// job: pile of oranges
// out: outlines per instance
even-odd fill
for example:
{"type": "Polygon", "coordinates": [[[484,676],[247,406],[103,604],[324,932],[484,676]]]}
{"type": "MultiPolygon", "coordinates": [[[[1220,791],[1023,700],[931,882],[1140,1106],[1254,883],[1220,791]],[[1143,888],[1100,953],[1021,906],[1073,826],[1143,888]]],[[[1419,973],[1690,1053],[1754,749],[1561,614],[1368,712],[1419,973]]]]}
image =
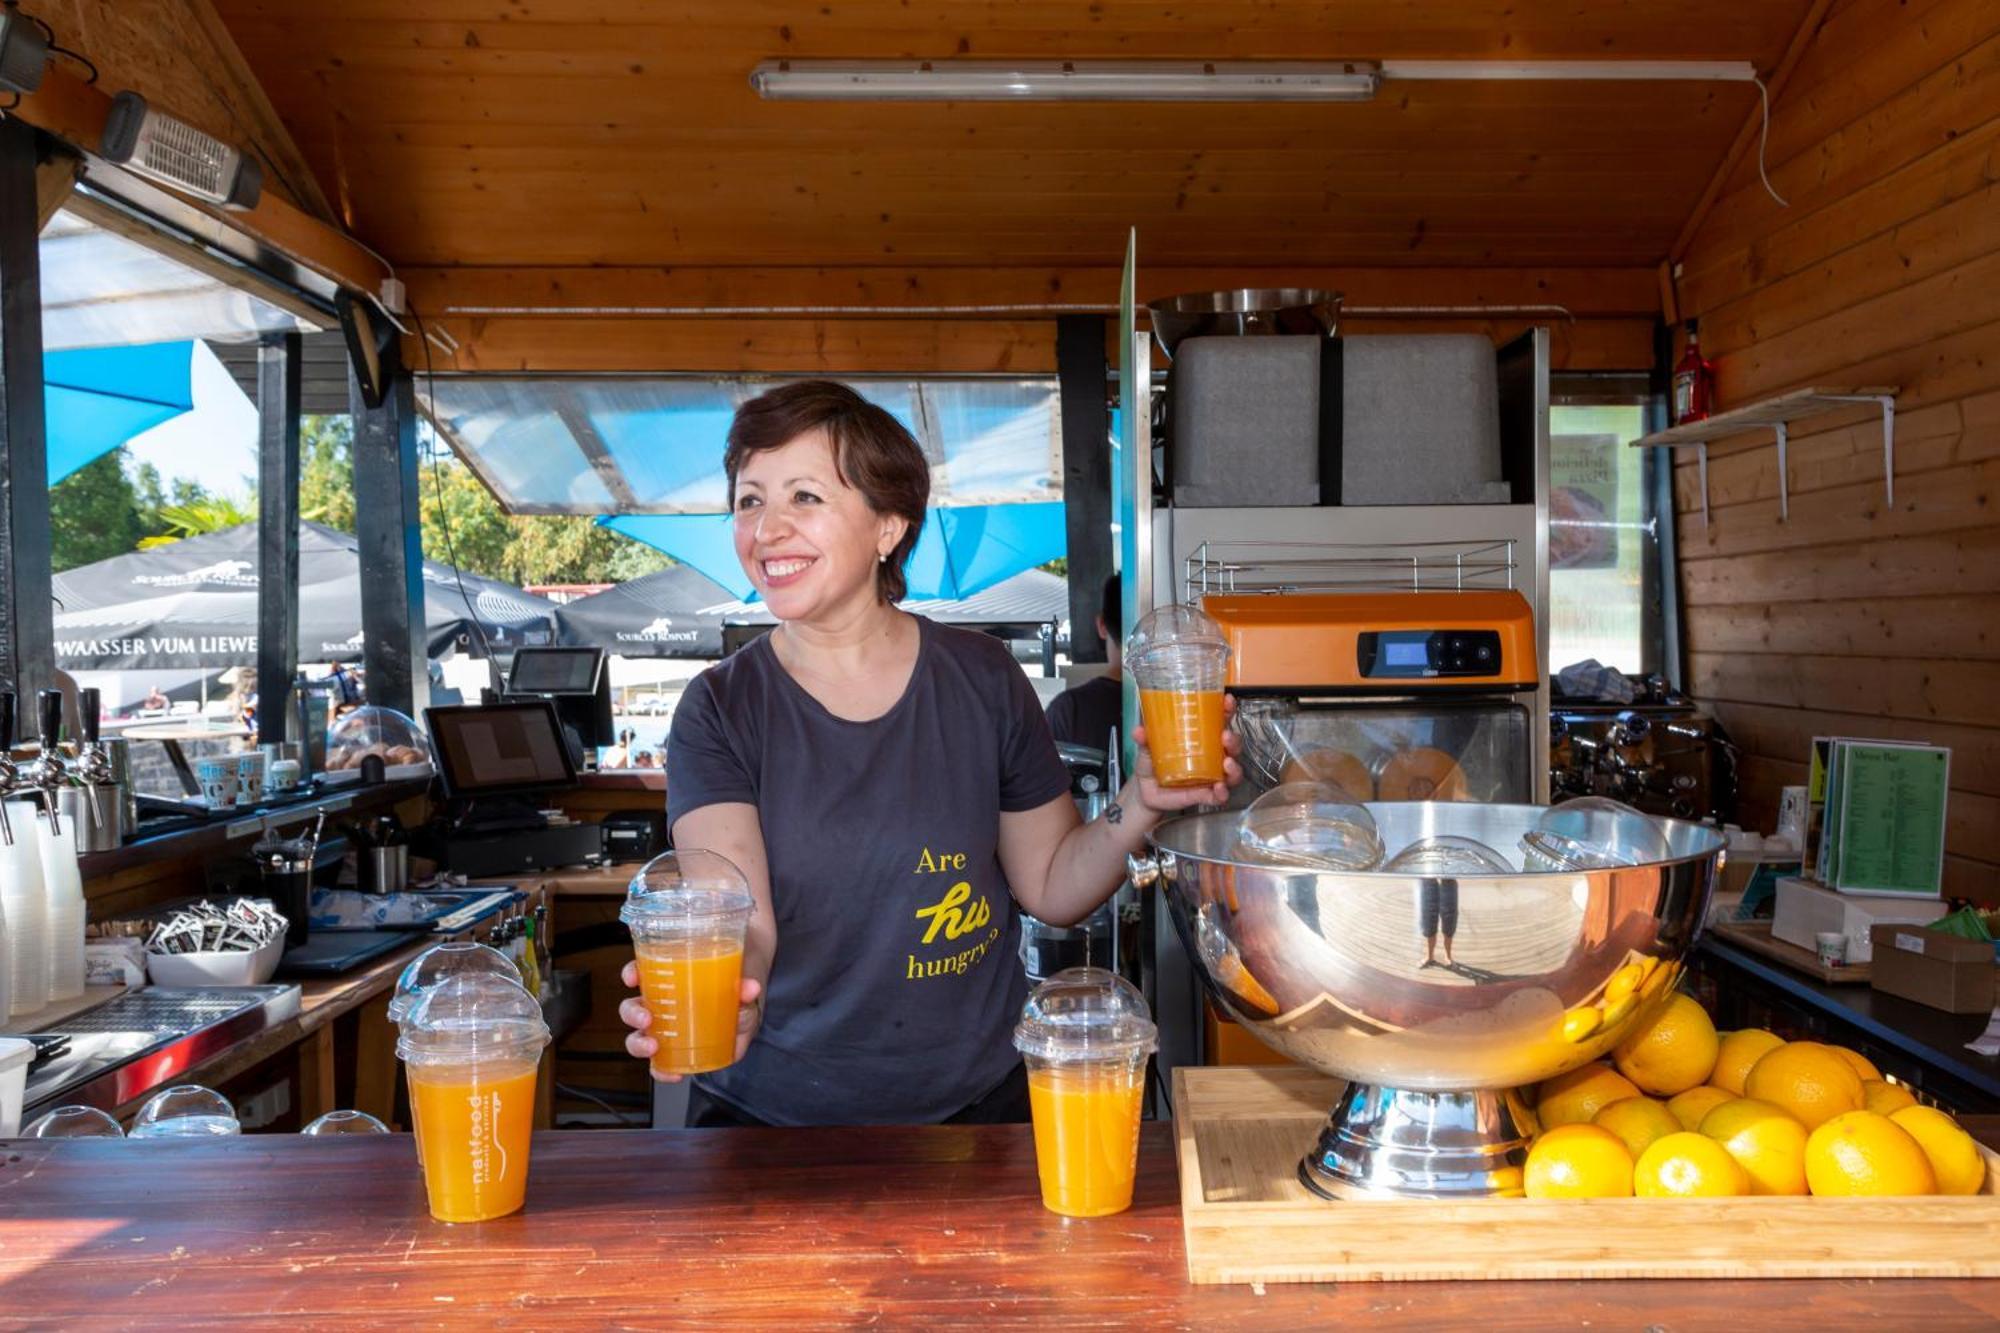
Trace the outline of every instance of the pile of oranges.
{"type": "Polygon", "coordinates": [[[1593,1063],[1540,1085],[1536,1111],[1541,1131],[1531,1145],[1524,1174],[1525,1193],[1532,1198],[1975,1194],[1986,1180],[1986,1161],[1972,1138],[1945,1112],[1923,1106],[1854,1050],[1809,1041],[1787,1042],[1762,1028],[1718,1033],[1705,1010],[1687,995],[1675,995],[1654,1018],[1614,1049],[1614,1061],[1593,1063]]]}

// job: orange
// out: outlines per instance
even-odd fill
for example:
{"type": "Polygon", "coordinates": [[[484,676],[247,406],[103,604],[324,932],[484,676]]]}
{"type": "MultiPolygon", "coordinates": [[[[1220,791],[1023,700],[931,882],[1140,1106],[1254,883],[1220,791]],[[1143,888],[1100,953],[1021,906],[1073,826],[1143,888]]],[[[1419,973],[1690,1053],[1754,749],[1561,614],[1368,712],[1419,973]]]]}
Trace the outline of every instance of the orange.
{"type": "Polygon", "coordinates": [[[1698,1133],[1683,1131],[1657,1140],[1640,1156],[1634,1171],[1634,1193],[1641,1197],[1727,1197],[1751,1193],[1751,1182],[1745,1170],[1721,1144],[1698,1133]]]}
{"type": "Polygon", "coordinates": [[[1917,1105],[1916,1099],[1905,1087],[1879,1079],[1863,1079],[1864,1109],[1881,1115],[1890,1116],[1904,1108],[1917,1105]]]}
{"type": "Polygon", "coordinates": [[[1745,1081],[1746,1096],[1776,1104],[1796,1117],[1809,1129],[1815,1129],[1835,1116],[1862,1109],[1864,1102],[1861,1080],[1850,1065],[1832,1049],[1816,1042],[1790,1042],[1763,1055],[1752,1067],[1745,1081]]]}
{"type": "Polygon", "coordinates": [[[1588,1123],[1600,1109],[1611,1102],[1640,1095],[1639,1089],[1624,1077],[1603,1063],[1593,1063],[1543,1083],[1536,1116],[1544,1130],[1568,1124],[1588,1123]]]}
{"type": "Polygon", "coordinates": [[[1699,1003],[1687,995],[1676,994],[1647,1022],[1641,1024],[1616,1047],[1614,1057],[1618,1070],[1645,1092],[1665,1096],[1677,1095],[1706,1082],[1716,1063],[1719,1044],[1714,1024],[1699,1003]]]}
{"type": "Polygon", "coordinates": [[[1703,1118],[1698,1132],[1719,1142],[1748,1174],[1751,1194],[1780,1195],[1804,1195],[1809,1191],[1804,1163],[1808,1132],[1796,1118],[1769,1103],[1748,1099],[1737,1099],[1718,1106],[1703,1118]]]}
{"type": "Polygon", "coordinates": [[[1623,1140],[1607,1130],[1586,1124],[1569,1124],[1547,1131],[1536,1139],[1528,1154],[1524,1175],[1525,1195],[1530,1198],[1592,1198],[1629,1197],[1633,1190],[1633,1158],[1623,1140]]]}
{"type": "Polygon", "coordinates": [[[1591,1123],[1613,1133],[1621,1139],[1635,1158],[1657,1139],[1681,1130],[1683,1126],[1663,1102],[1647,1097],[1634,1097],[1612,1102],[1599,1110],[1591,1123]]]}
{"type": "Polygon", "coordinates": [[[1733,1099],[1730,1093],[1722,1089],[1704,1085],[1689,1090],[1670,1099],[1667,1104],[1669,1109],[1675,1116],[1684,1130],[1696,1131],[1707,1113],[1720,1105],[1733,1099]]]}
{"type": "Polygon", "coordinates": [[[1835,1115],[1813,1130],[1807,1142],[1805,1165],[1811,1192],[1817,1196],[1898,1196],[1934,1194],[1937,1190],[1937,1178],[1921,1144],[1905,1129],[1890,1119],[1862,1109],[1835,1115]]]}
{"type": "Polygon", "coordinates": [[[1948,1114],[1931,1107],[1912,1105],[1890,1114],[1889,1119],[1916,1140],[1932,1166],[1939,1194],[1968,1195],[1979,1193],[1987,1177],[1986,1162],[1976,1142],[1948,1114]]]}
{"type": "Polygon", "coordinates": [[[1847,1063],[1862,1080],[1881,1080],[1882,1075],[1879,1069],[1863,1055],[1846,1047],[1829,1044],[1829,1048],[1847,1063]]]}
{"type": "Polygon", "coordinates": [[[1744,1084],[1751,1066],[1764,1054],[1785,1044],[1782,1038],[1765,1029],[1751,1028],[1721,1034],[1717,1062],[1707,1081],[1740,1097],[1744,1094],[1744,1084]]]}

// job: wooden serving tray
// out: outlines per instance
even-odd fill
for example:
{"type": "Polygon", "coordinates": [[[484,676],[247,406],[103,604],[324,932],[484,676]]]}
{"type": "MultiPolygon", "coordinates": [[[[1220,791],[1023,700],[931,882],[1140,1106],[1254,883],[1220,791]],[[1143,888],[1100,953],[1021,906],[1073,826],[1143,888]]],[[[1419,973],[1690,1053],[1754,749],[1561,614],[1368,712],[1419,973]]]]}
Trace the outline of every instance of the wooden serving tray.
{"type": "Polygon", "coordinates": [[[1823,963],[1815,952],[1774,937],[1769,921],[1717,921],[1707,928],[1726,942],[1765,957],[1831,985],[1869,985],[1872,978],[1872,966],[1868,963],[1848,963],[1836,968],[1823,963]]]}
{"type": "Polygon", "coordinates": [[[1705,1200],[1321,1200],[1299,1183],[1296,1167],[1316,1139],[1341,1084],[1309,1070],[1283,1067],[1183,1067],[1173,1070],[1175,1125],[1189,1276],[1195,1284],[1274,1282],[1613,1278],[1890,1277],[2000,1277],[2000,1157],[1987,1151],[1988,1180],[1980,1196],[1889,1199],[1742,1198],[1705,1200]]]}

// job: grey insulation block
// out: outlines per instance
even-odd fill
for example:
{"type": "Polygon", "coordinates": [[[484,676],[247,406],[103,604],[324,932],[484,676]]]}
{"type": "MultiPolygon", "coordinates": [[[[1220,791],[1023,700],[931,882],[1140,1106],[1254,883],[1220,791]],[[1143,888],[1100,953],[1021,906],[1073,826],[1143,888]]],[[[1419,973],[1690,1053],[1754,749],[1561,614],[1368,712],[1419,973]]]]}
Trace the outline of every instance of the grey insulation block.
{"type": "Polygon", "coordinates": [[[1502,476],[1495,352],[1491,341],[1480,335],[1355,336],[1343,340],[1342,504],[1355,505],[1505,503],[1511,493],[1502,476]]]}
{"type": "Polygon", "coordinates": [[[1320,338],[1307,336],[1212,336],[1186,339],[1176,349],[1173,368],[1172,434],[1174,504],[1191,507],[1312,505],[1318,502],[1320,338]]]}

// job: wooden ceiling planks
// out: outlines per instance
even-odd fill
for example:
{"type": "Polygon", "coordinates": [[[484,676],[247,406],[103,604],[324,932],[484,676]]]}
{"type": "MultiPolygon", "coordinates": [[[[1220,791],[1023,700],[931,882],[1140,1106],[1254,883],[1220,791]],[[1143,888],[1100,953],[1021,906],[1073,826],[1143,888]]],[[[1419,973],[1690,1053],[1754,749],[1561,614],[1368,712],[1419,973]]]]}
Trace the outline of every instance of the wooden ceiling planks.
{"type": "Polygon", "coordinates": [[[417,18],[404,0],[212,0],[342,217],[399,265],[1101,265],[1135,222],[1149,263],[1190,265],[1642,265],[1664,254],[1755,100],[1751,89],[1713,84],[1387,84],[1374,103],[1336,106],[846,105],[759,102],[746,83],[750,67],[767,56],[1746,58],[1767,69],[1782,56],[1811,0],[1691,0],[1678,4],[1520,4],[1515,0],[1331,0],[1195,7],[1138,0],[900,3],[896,0],[648,4],[621,0],[426,0],[417,18]]]}

